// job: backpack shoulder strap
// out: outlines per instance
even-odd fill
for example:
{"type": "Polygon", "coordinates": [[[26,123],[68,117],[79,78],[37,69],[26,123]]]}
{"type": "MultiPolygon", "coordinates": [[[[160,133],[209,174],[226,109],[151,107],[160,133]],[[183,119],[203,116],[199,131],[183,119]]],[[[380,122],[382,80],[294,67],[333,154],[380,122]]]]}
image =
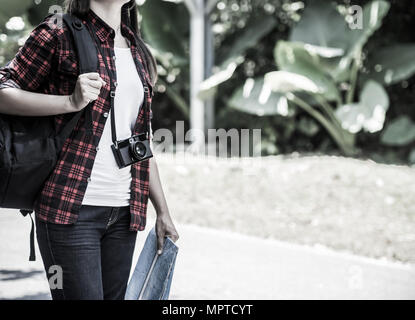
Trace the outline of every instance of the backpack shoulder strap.
{"type": "MultiPolygon", "coordinates": [[[[92,72],[97,72],[98,68],[98,52],[91,35],[88,30],[79,18],[70,14],[63,14],[62,17],[72,36],[73,44],[77,54],[80,74],[92,72]]],[[[71,133],[75,127],[83,113],[85,113],[85,125],[87,134],[92,134],[92,113],[91,106],[93,102],[81,111],[74,115],[59,133],[60,143],[62,145],[66,139],[71,133]]]]}
{"type": "Polygon", "coordinates": [[[69,14],[65,13],[67,14],[63,14],[63,19],[71,33],[77,53],[79,61],[80,68],[80,74],[92,72],[96,72],[98,67],[98,55],[96,47],[92,38],[88,30],[79,18],[74,15],[69,14]]]}

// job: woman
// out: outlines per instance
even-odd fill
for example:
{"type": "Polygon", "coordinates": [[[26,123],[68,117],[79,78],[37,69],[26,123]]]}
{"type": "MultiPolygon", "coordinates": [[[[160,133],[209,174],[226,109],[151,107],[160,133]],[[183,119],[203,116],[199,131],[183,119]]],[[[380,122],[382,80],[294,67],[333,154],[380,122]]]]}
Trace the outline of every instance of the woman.
{"type": "Polygon", "coordinates": [[[155,159],[145,160],[121,169],[117,165],[111,149],[111,107],[114,107],[117,140],[123,140],[140,133],[150,126],[150,108],[154,84],[157,78],[155,61],[148,49],[142,42],[137,21],[137,8],[134,0],[66,0],[66,10],[80,18],[94,38],[99,51],[99,66],[97,72],[78,75],[79,68],[70,33],[65,24],[56,24],[56,16],[48,17],[33,30],[29,38],[9,65],[0,70],[0,113],[30,116],[54,116],[57,130],[63,127],[71,113],[79,111],[92,102],[92,134],[88,134],[81,120],[65,143],[56,166],[44,185],[35,203],[37,239],[47,275],[49,279],[53,299],[123,299],[127,285],[137,233],[145,228],[148,197],[152,202],[157,213],[156,226],[159,255],[166,235],[176,241],[179,237],[171,218],[163,192],[155,159]],[[56,281],[56,270],[62,270],[62,281],[56,281]],[[145,108],[144,98],[149,107],[145,108]]]}

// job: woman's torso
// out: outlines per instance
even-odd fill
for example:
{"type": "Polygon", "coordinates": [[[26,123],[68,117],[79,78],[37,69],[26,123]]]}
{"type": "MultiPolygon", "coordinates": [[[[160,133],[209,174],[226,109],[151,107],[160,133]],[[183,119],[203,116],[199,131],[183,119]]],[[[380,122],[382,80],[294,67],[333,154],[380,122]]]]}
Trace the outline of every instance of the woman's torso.
{"type": "MultiPolygon", "coordinates": [[[[99,147],[99,143],[104,132],[111,107],[111,92],[116,92],[116,79],[110,76],[106,69],[104,58],[112,72],[116,71],[113,30],[91,10],[83,22],[91,31],[91,35],[96,35],[96,40],[102,51],[104,56],[99,55],[99,66],[97,71],[106,83],[102,88],[98,99],[94,101],[91,112],[93,124],[93,130],[92,135],[88,135],[84,127],[83,117],[64,145],[56,166],[44,185],[35,204],[35,211],[40,220],[61,224],[70,224],[76,221],[88,185],[92,182],[93,176],[91,176],[99,147]]],[[[36,36],[57,39],[52,50],[56,50],[53,61],[48,61],[51,65],[50,77],[35,91],[48,94],[67,95],[72,94],[78,77],[78,64],[68,28],[64,26],[53,31],[49,25],[55,21],[54,17],[44,20],[38,27],[36,36]]],[[[131,211],[131,230],[143,230],[146,222],[146,213],[149,194],[149,161],[142,161],[131,166],[131,191],[129,200],[131,211]]],[[[150,121],[152,93],[152,87],[149,74],[144,65],[138,49],[136,35],[123,22],[121,30],[130,43],[134,64],[144,88],[144,108],[139,109],[131,134],[138,134],[143,132],[150,121]]],[[[55,116],[56,129],[59,131],[72,115],[68,114],[55,116]]],[[[28,48],[28,52],[35,49],[28,48]]]]}
{"type": "MultiPolygon", "coordinates": [[[[105,206],[111,206],[120,207],[129,205],[131,182],[132,178],[130,165],[125,168],[119,169],[115,160],[111,147],[112,143],[111,128],[110,122],[113,115],[110,112],[101,137],[91,176],[91,182],[89,183],[82,203],[86,205],[105,206]]],[[[114,47],[116,59],[116,68],[117,82],[114,105],[116,130],[118,139],[123,140],[131,137],[139,111],[144,99],[144,92],[142,84],[134,63],[130,48],[122,48],[114,47]]]]}

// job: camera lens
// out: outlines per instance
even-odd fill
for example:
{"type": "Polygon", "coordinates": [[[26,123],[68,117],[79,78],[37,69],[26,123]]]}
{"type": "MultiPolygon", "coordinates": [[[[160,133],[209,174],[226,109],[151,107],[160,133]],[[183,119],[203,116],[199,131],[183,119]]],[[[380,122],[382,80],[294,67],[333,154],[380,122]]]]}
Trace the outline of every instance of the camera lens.
{"type": "Polygon", "coordinates": [[[140,142],[138,142],[133,146],[134,154],[135,154],[137,158],[142,158],[146,153],[146,148],[144,144],[140,142]]]}

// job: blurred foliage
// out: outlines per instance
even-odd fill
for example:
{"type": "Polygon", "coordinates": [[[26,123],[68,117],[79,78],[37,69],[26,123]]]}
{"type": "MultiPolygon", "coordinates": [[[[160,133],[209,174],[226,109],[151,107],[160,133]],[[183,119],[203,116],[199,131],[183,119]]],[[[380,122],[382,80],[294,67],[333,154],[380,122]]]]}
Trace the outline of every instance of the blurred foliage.
{"type": "MultiPolygon", "coordinates": [[[[414,65],[412,57],[415,52],[415,41],[414,26],[415,4],[410,0],[389,0],[390,8],[380,24],[370,32],[344,32],[345,7],[352,5],[365,6],[373,1],[327,0],[320,11],[312,11],[311,7],[316,6],[316,0],[295,1],[291,0],[219,0],[211,15],[214,35],[215,59],[214,75],[203,84],[200,96],[207,97],[214,95],[216,108],[216,126],[224,128],[262,128],[263,142],[263,154],[290,153],[294,151],[332,153],[342,151],[386,162],[415,162],[415,136],[414,131],[415,111],[412,105],[415,92],[414,65]],[[325,88],[323,96],[296,91],[295,96],[313,109],[300,108],[286,97],[286,92],[264,92],[264,76],[275,71],[285,71],[309,78],[321,88],[325,88]],[[374,106],[373,101],[381,104],[386,116],[384,121],[370,121],[374,106]],[[336,132],[334,136],[320,118],[312,114],[319,111],[323,118],[331,123],[336,132]],[[293,51],[298,59],[302,72],[288,59],[293,51]],[[333,138],[336,134],[348,138],[345,145],[333,138]],[[310,50],[320,47],[342,49],[342,54],[335,50],[310,50]],[[342,59],[347,62],[342,70],[337,67],[342,59]],[[321,35],[312,28],[325,27],[321,35]],[[333,7],[341,13],[333,14],[333,7]],[[320,43],[322,35],[327,43],[320,43]],[[305,50],[304,43],[309,45],[305,50]]],[[[154,107],[157,115],[154,119],[154,128],[164,127],[175,130],[175,120],[189,120],[189,15],[184,4],[179,1],[150,0],[139,7],[143,36],[158,60],[160,79],[157,85],[158,94],[154,97],[154,107]]],[[[32,28],[48,13],[49,7],[63,1],[43,0],[17,1],[3,0],[0,10],[0,64],[4,64],[12,58],[32,28]]],[[[299,85],[297,80],[284,86],[299,85]]]]}
{"type": "Polygon", "coordinates": [[[175,121],[181,119],[189,120],[189,102],[187,98],[189,90],[190,62],[188,57],[190,29],[189,28],[189,15],[187,9],[184,4],[177,4],[160,0],[146,1],[139,9],[140,14],[144,17],[141,22],[141,31],[145,42],[150,46],[152,51],[158,62],[158,68],[159,78],[156,90],[160,93],[154,97],[154,106],[156,106],[158,115],[154,120],[154,128],[168,128],[175,131],[175,121]]]}
{"type": "MultiPolygon", "coordinates": [[[[389,11],[383,19],[379,29],[369,33],[362,32],[357,39],[345,40],[346,33],[339,37],[339,32],[344,29],[344,23],[332,23],[325,36],[327,40],[332,42],[331,46],[347,50],[350,47],[361,46],[361,62],[358,64],[355,87],[352,91],[350,84],[340,82],[336,84],[340,92],[341,98],[354,104],[347,110],[340,110],[346,117],[342,119],[340,111],[332,118],[332,112],[326,113],[327,109],[321,110],[326,119],[339,120],[342,126],[337,131],[351,131],[354,137],[351,141],[351,152],[383,162],[407,163],[415,160],[414,140],[409,129],[407,139],[402,139],[405,143],[394,143],[390,132],[397,132],[392,128],[400,125],[395,123],[393,119],[402,116],[412,120],[415,116],[412,104],[414,93],[414,63],[412,58],[414,39],[412,31],[414,23],[411,17],[415,12],[415,5],[410,1],[387,1],[390,5],[389,11]],[[350,119],[354,120],[354,125],[350,127],[350,119]],[[382,116],[386,111],[384,124],[382,116]]],[[[276,29],[257,46],[250,51],[245,62],[245,68],[236,70],[234,79],[219,88],[218,106],[224,106],[219,116],[218,126],[239,127],[253,127],[258,126],[263,128],[263,148],[266,153],[314,152],[337,153],[339,147],[317,119],[304,110],[293,109],[290,103],[286,103],[275,96],[271,97],[271,101],[278,100],[277,104],[264,104],[258,108],[253,101],[260,101],[262,84],[257,82],[265,74],[280,68],[277,50],[272,45],[278,42],[282,51],[292,44],[289,40],[306,40],[309,44],[314,38],[309,32],[304,39],[294,39],[300,32],[293,32],[301,23],[300,15],[303,19],[308,7],[315,5],[316,1],[304,1],[304,10],[299,2],[275,1],[281,4],[280,8],[291,13],[286,19],[286,28],[281,27],[276,29]],[[240,98],[244,88],[253,88],[247,100],[246,104],[241,103],[240,98]],[[237,111],[250,112],[250,116],[243,116],[237,111]],[[287,8],[300,8],[294,13],[287,8]],[[271,117],[271,113],[278,114],[271,117]]],[[[330,3],[335,3],[339,8],[356,4],[364,6],[372,1],[324,1],[325,8],[330,10],[330,3]]],[[[330,23],[321,10],[314,16],[314,26],[330,23]]],[[[299,97],[311,104],[315,112],[317,102],[302,93],[298,93],[299,97]]],[[[314,76],[320,85],[328,84],[329,93],[335,92],[331,86],[318,76],[321,72],[316,72],[314,76]]],[[[306,59],[308,67],[312,68],[311,61],[306,59]]],[[[332,64],[322,66],[329,70],[332,64]]],[[[339,74],[339,80],[345,75],[339,74]]],[[[325,63],[330,61],[320,58],[325,63]]],[[[312,45],[320,45],[317,41],[312,45]]],[[[304,31],[313,26],[309,25],[304,31]]],[[[333,103],[334,111],[337,106],[333,103]]],[[[334,97],[325,97],[330,100],[334,97]]],[[[329,19],[334,19],[330,14],[329,19]]]]}
{"type": "MultiPolygon", "coordinates": [[[[381,84],[370,79],[365,80],[361,87],[358,86],[359,74],[362,69],[363,49],[367,42],[377,29],[381,27],[383,18],[387,15],[390,5],[385,1],[373,1],[364,6],[361,10],[360,29],[352,29],[346,21],[352,17],[344,6],[345,16],[340,13],[341,7],[337,7],[322,0],[316,0],[306,7],[299,23],[293,27],[290,34],[289,41],[278,41],[275,51],[275,58],[280,71],[271,72],[265,75],[265,84],[274,91],[284,94],[284,98],[301,108],[317,121],[330,135],[344,154],[353,156],[356,152],[354,135],[362,130],[372,133],[382,130],[386,112],[389,106],[389,98],[381,84]],[[361,90],[357,102],[355,98],[356,88],[361,90]],[[298,98],[298,93],[307,94],[305,99],[298,98]]],[[[397,75],[389,63],[387,74],[397,75]]],[[[402,74],[406,77],[395,80],[405,80],[412,73],[402,74]]]]}
{"type": "Polygon", "coordinates": [[[64,0],[2,0],[0,10],[0,65],[3,65],[12,59],[31,31],[43,18],[49,14],[49,10],[55,5],[62,6],[64,0]]]}

